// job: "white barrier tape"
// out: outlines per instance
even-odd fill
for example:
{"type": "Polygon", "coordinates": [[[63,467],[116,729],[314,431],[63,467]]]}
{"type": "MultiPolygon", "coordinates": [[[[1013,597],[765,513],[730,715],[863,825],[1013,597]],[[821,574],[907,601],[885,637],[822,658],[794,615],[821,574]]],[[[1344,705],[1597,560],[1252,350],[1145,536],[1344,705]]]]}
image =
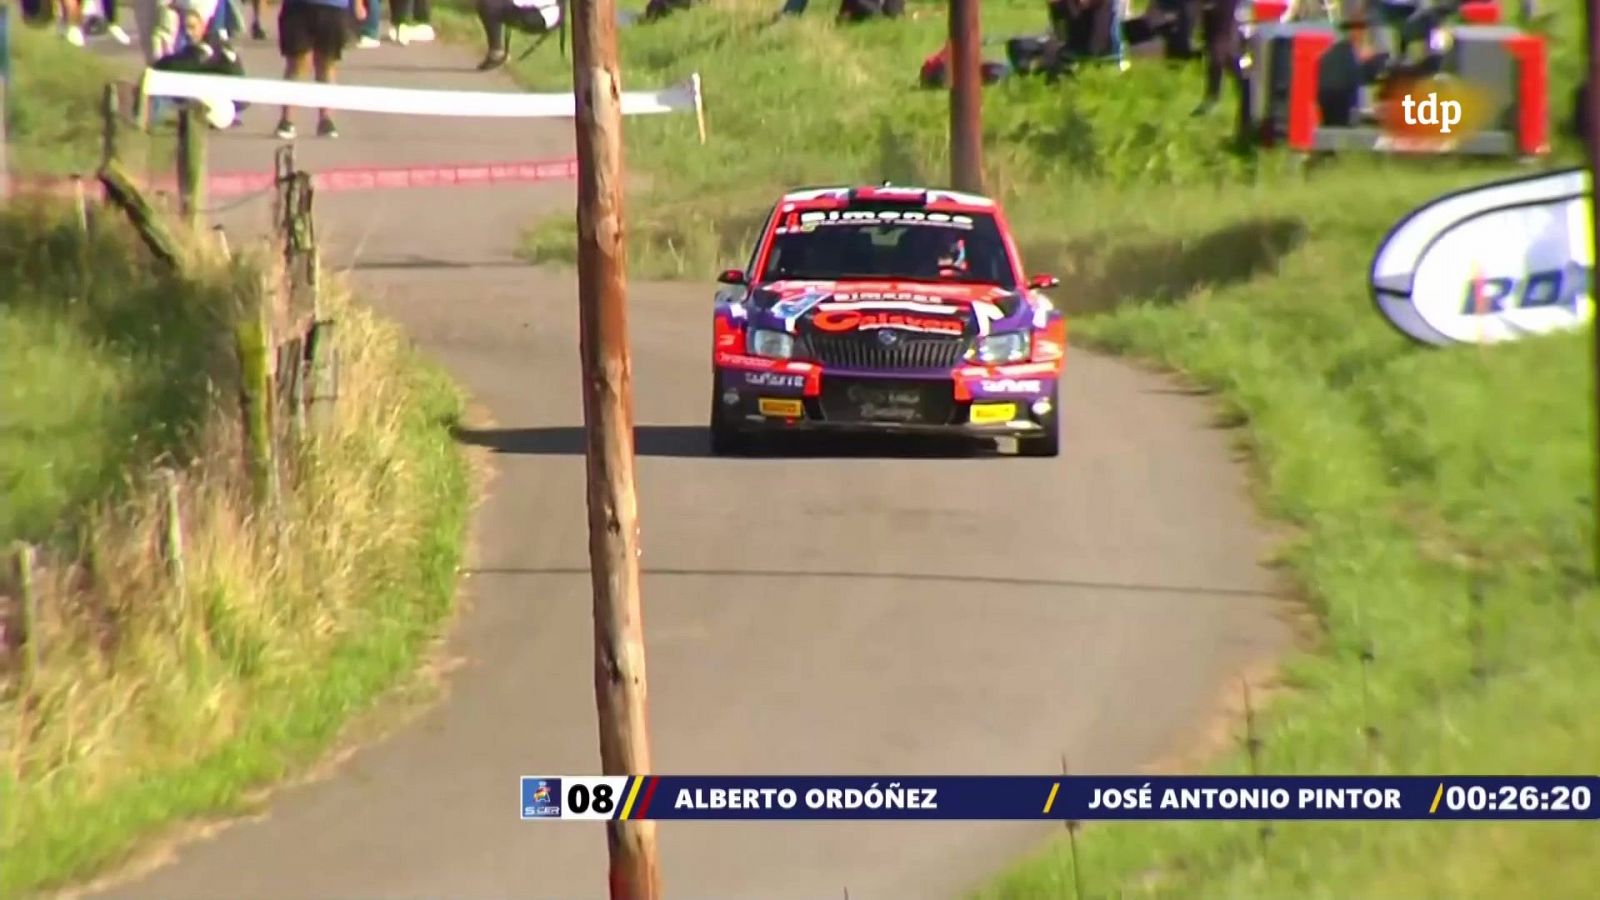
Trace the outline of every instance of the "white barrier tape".
{"type": "MultiPolygon", "coordinates": [[[[307,107],[358,112],[464,117],[523,118],[572,118],[575,114],[575,96],[571,93],[545,93],[449,91],[283,81],[146,69],[141,89],[146,96],[205,101],[225,101],[273,106],[307,107]]],[[[697,74],[688,84],[657,91],[626,91],[621,96],[622,112],[625,116],[701,110],[700,83],[697,74]]]]}

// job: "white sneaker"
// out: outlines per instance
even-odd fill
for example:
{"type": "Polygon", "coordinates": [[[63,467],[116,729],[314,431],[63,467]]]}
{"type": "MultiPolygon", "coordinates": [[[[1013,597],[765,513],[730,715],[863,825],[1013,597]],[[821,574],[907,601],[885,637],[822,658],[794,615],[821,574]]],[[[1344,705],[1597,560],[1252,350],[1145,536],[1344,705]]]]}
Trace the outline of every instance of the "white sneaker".
{"type": "Polygon", "coordinates": [[[67,28],[64,33],[64,37],[68,43],[76,47],[86,47],[86,42],[85,33],[81,26],[74,25],[67,28]]]}
{"type": "Polygon", "coordinates": [[[361,35],[356,44],[357,49],[373,49],[381,46],[381,41],[377,38],[365,35],[361,35]]]}
{"type": "Polygon", "coordinates": [[[421,43],[432,42],[437,38],[433,28],[430,24],[422,23],[413,26],[413,35],[412,40],[421,43]]]}
{"type": "Polygon", "coordinates": [[[414,26],[403,24],[392,28],[392,38],[395,43],[403,46],[408,45],[412,42],[414,33],[414,26]]]}
{"type": "Polygon", "coordinates": [[[108,33],[111,38],[121,45],[127,46],[131,44],[131,36],[119,25],[111,23],[108,27],[108,33]]]}

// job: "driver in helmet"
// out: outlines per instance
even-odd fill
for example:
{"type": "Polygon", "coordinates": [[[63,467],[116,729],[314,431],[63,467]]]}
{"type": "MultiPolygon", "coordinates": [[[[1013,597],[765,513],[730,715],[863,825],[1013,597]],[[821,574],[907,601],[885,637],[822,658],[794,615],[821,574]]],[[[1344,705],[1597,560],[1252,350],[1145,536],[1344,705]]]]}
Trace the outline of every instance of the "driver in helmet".
{"type": "Polygon", "coordinates": [[[942,248],[937,259],[938,273],[940,277],[966,277],[970,272],[970,266],[967,257],[966,239],[958,235],[949,235],[942,240],[942,248]]]}

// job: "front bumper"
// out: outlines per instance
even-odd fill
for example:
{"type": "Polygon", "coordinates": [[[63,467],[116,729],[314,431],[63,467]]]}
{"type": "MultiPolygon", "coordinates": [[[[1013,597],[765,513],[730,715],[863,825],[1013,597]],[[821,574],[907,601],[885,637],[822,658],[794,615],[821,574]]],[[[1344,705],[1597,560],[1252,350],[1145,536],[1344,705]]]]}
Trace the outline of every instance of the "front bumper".
{"type": "Polygon", "coordinates": [[[722,424],[743,431],[779,432],[790,431],[867,432],[984,437],[1031,436],[1053,427],[1055,408],[1054,381],[1040,381],[1037,390],[1000,396],[960,397],[955,377],[910,377],[892,374],[874,375],[822,373],[808,395],[797,379],[791,388],[781,385],[750,385],[741,372],[728,372],[719,379],[716,401],[722,424]]]}

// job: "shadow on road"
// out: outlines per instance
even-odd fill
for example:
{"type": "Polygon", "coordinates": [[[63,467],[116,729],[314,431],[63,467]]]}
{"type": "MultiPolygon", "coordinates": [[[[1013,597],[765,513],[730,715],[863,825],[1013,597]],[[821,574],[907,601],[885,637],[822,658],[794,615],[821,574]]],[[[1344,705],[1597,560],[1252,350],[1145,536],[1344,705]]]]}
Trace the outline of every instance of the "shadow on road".
{"type": "MultiPolygon", "coordinates": [[[[835,458],[868,458],[927,459],[968,458],[996,454],[991,445],[967,440],[886,435],[854,436],[796,434],[785,437],[781,444],[764,443],[745,457],[754,459],[835,458]]],[[[454,429],[455,438],[463,444],[488,448],[494,452],[518,455],[583,455],[585,448],[584,428],[571,426],[535,428],[454,429]]],[[[679,458],[711,457],[708,430],[703,426],[671,425],[635,426],[635,453],[639,456],[679,458]]]]}
{"type": "Polygon", "coordinates": [[[413,257],[408,259],[370,260],[359,260],[349,267],[352,271],[421,270],[428,269],[531,269],[531,263],[511,258],[475,261],[453,261],[413,257]]]}
{"type": "MultiPolygon", "coordinates": [[[[785,570],[687,569],[644,567],[641,574],[651,577],[786,579],[823,579],[853,581],[903,581],[1122,591],[1135,593],[1201,596],[1277,597],[1273,591],[1253,588],[1176,584],[1135,583],[1109,580],[1034,578],[988,575],[972,575],[904,572],[900,573],[785,570]]],[[[466,574],[477,576],[588,576],[592,572],[587,566],[546,567],[484,566],[467,569],[466,574]]]]}

